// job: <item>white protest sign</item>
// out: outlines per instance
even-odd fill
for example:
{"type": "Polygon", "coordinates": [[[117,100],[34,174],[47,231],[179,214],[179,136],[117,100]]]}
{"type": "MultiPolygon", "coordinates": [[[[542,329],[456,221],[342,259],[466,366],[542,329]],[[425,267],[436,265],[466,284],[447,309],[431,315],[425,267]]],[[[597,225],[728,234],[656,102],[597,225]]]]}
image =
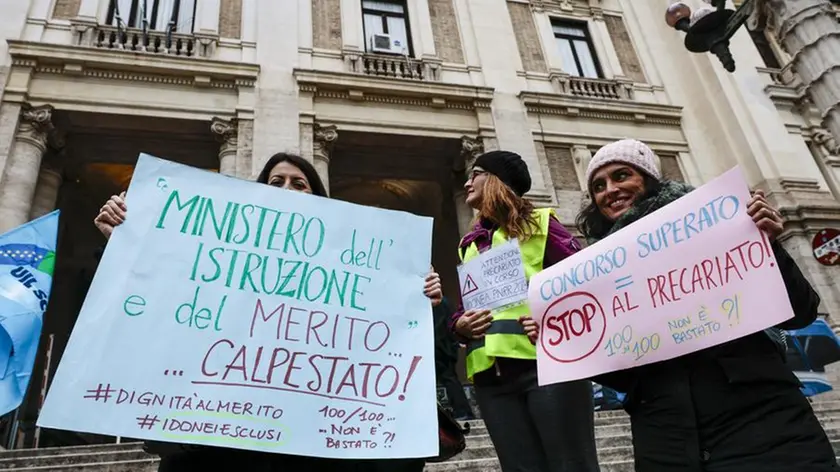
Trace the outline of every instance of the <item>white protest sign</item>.
{"type": "Polygon", "coordinates": [[[746,212],[750,195],[740,168],[735,168],[712,181],[537,274],[531,280],[529,303],[534,317],[540,324],[540,338],[537,344],[539,381],[541,385],[580,379],[673,358],[748,335],[775,325],[793,317],[791,305],[770,244],[746,212]]]}
{"type": "Polygon", "coordinates": [[[432,220],[402,212],[370,208],[256,184],[141,155],[127,194],[128,218],[115,232],[109,242],[50,389],[38,424],[43,427],[135,438],[337,458],[427,457],[438,453],[431,305],[422,291],[431,256],[432,220]]]}
{"type": "Polygon", "coordinates": [[[465,310],[478,309],[485,309],[492,310],[502,307],[526,302],[528,295],[528,285],[518,241],[514,239],[486,251],[458,267],[463,306],[465,310]]]}

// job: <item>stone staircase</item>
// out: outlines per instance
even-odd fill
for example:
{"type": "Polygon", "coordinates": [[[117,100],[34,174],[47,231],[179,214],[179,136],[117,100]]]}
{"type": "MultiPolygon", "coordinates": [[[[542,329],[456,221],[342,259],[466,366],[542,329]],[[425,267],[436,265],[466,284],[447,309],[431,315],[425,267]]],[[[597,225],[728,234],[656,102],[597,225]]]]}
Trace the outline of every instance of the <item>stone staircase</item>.
{"type": "MultiPolygon", "coordinates": [[[[140,443],[124,443],[71,447],[15,450],[0,452],[0,471],[31,472],[41,471],[48,472],[156,472],[157,458],[143,452],[140,443]]],[[[596,440],[602,472],[633,472],[633,457],[629,419],[623,411],[608,411],[595,413],[596,440]]],[[[461,454],[448,462],[426,465],[426,472],[496,472],[500,470],[491,441],[482,422],[473,420],[470,433],[467,437],[467,449],[461,454]]],[[[837,454],[840,455],[840,392],[829,392],[814,399],[813,406],[825,428],[837,454]]]]}

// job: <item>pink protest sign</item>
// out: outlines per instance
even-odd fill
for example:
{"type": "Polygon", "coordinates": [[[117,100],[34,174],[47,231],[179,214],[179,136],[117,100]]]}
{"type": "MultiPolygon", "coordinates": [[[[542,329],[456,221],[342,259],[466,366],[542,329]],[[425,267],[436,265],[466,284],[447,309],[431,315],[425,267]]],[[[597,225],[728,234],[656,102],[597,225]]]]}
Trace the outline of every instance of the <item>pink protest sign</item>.
{"type": "Polygon", "coordinates": [[[794,316],[769,242],[745,212],[750,195],[741,170],[735,168],[678,200],[536,275],[530,280],[529,301],[533,315],[540,325],[540,338],[537,344],[539,383],[543,385],[584,378],[673,358],[742,337],[775,325],[794,316]]]}

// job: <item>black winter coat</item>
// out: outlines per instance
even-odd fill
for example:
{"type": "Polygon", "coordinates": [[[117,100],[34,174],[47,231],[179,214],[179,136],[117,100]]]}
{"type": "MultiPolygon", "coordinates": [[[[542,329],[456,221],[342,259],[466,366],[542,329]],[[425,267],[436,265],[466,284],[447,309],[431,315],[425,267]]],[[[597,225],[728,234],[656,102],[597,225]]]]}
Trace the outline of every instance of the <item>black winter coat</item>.
{"type": "MultiPolygon", "coordinates": [[[[839,470],[831,445],[808,401],[799,390],[800,382],[785,364],[783,354],[763,331],[749,336],[674,359],[600,376],[593,380],[627,394],[625,408],[631,418],[636,472],[793,472],[839,470]]],[[[773,248],[795,314],[794,318],[777,326],[783,330],[805,327],[815,320],[820,300],[791,257],[777,242],[773,248]]]]}

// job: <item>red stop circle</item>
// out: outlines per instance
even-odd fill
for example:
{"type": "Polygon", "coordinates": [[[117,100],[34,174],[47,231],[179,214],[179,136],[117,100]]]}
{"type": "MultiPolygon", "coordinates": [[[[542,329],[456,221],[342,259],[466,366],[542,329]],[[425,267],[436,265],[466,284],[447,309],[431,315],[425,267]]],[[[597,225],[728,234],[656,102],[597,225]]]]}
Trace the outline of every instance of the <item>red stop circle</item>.
{"type": "Polygon", "coordinates": [[[824,265],[835,265],[840,264],[840,230],[831,228],[827,228],[818,232],[813,239],[812,244],[813,253],[818,262],[824,265]]]}

